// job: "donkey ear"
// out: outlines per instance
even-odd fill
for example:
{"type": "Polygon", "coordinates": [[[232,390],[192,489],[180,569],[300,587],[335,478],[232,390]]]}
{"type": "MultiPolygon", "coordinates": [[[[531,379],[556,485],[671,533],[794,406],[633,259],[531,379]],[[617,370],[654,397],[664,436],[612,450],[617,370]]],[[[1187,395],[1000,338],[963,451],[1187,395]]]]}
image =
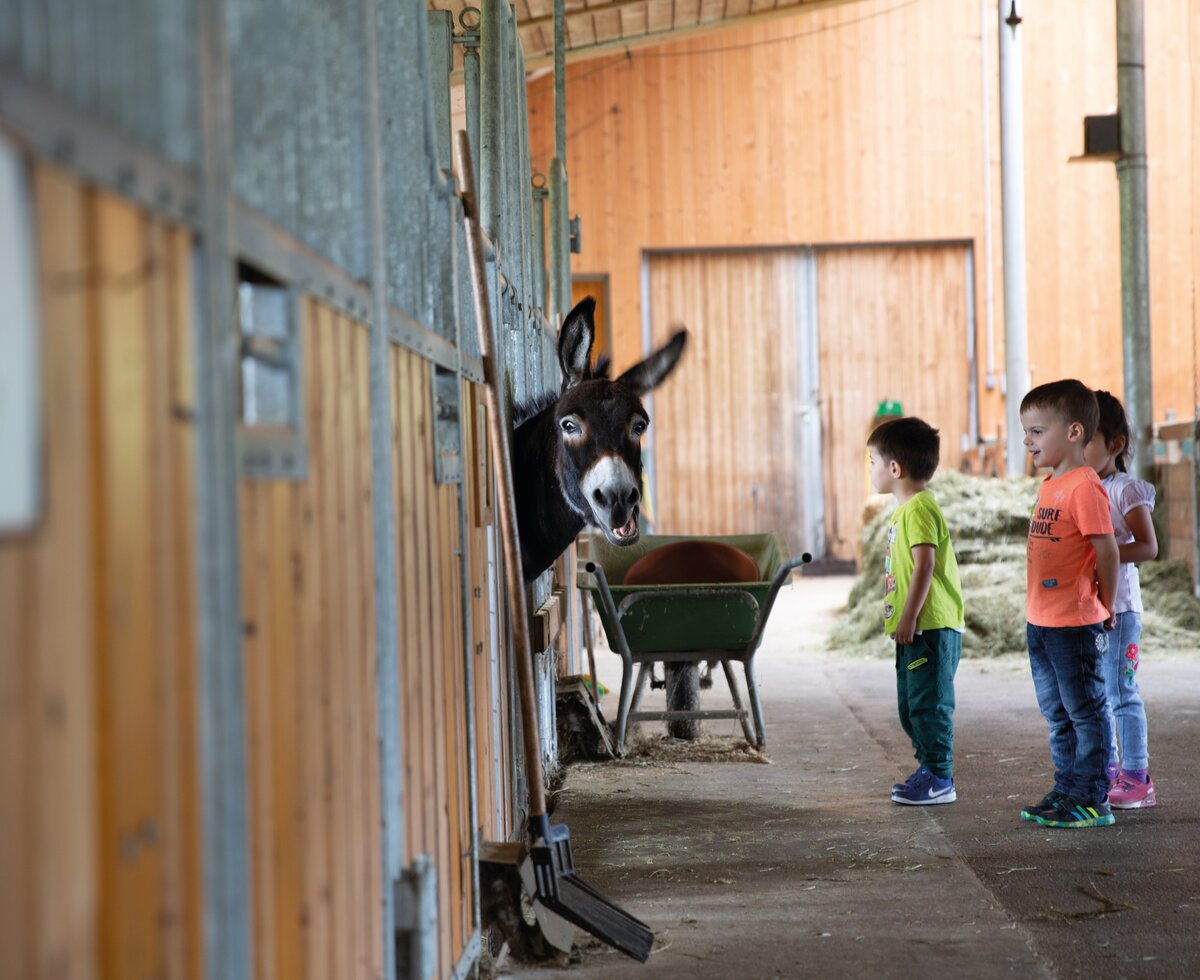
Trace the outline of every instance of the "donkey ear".
{"type": "Polygon", "coordinates": [[[560,331],[558,350],[559,361],[563,376],[563,390],[576,385],[587,377],[590,354],[594,339],[594,312],[596,303],[593,297],[589,296],[579,302],[568,314],[560,331]]]}
{"type": "Polygon", "coordinates": [[[676,366],[683,352],[687,337],[687,330],[681,329],[676,332],[668,343],[654,352],[643,361],[628,370],[616,380],[631,388],[640,395],[644,394],[659,385],[676,366]]]}

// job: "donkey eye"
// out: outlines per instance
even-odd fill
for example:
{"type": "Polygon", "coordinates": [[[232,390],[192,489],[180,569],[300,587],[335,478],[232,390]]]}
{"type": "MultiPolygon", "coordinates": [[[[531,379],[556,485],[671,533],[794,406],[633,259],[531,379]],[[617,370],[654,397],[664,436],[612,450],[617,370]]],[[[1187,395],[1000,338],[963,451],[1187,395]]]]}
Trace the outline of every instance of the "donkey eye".
{"type": "Polygon", "coordinates": [[[580,430],[576,422],[569,418],[565,418],[561,420],[560,425],[564,433],[571,435],[577,434],[580,430]]]}
{"type": "Polygon", "coordinates": [[[647,423],[643,420],[638,420],[633,423],[632,432],[635,437],[641,437],[645,432],[647,428],[647,423]]]}

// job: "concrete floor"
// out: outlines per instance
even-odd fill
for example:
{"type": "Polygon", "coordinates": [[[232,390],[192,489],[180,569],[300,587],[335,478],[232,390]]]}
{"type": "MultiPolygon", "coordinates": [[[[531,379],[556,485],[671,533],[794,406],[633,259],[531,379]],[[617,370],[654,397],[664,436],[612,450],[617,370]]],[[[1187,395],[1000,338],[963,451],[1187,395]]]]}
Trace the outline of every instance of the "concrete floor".
{"type": "MultiPolygon", "coordinates": [[[[682,977],[1200,977],[1200,788],[1196,760],[1200,745],[1200,656],[1158,657],[1144,650],[1141,682],[1148,706],[1152,768],[1161,804],[1154,810],[1119,812],[1115,827],[1082,831],[1052,831],[1019,819],[1020,804],[1039,799],[1052,782],[1045,724],[1036,707],[1026,661],[963,661],[957,679],[956,804],[909,809],[889,802],[890,785],[914,767],[910,748],[896,721],[892,662],[845,658],[824,648],[824,638],[849,593],[847,578],[802,578],[782,594],[758,660],[768,731],[768,766],[739,751],[737,722],[705,723],[706,744],[694,747],[713,761],[690,761],[690,747],[655,757],[574,766],[567,775],[553,818],[569,825],[581,876],[656,931],[650,962],[642,966],[579,933],[571,966],[507,968],[514,977],[682,977]]],[[[597,669],[610,689],[605,712],[613,717],[619,672],[617,659],[604,650],[597,669]]],[[[703,697],[704,707],[728,705],[727,693],[720,679],[703,697]]]]}

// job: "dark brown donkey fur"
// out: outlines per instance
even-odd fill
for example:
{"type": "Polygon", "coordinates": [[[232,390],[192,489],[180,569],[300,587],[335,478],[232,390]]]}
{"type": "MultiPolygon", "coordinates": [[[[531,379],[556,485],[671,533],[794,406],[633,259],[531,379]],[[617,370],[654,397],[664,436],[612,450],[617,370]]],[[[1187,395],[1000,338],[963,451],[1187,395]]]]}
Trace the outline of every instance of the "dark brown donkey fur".
{"type": "Polygon", "coordinates": [[[570,311],[559,334],[558,355],[564,379],[560,394],[545,396],[514,411],[514,488],[524,576],[530,581],[546,570],[586,526],[598,527],[611,543],[625,547],[638,541],[638,518],[641,496],[641,438],[650,422],[640,397],[658,385],[678,363],[686,340],[686,331],[680,329],[667,344],[614,380],[607,379],[606,372],[594,373],[589,363],[594,337],[594,298],[586,297],[570,311]]]}

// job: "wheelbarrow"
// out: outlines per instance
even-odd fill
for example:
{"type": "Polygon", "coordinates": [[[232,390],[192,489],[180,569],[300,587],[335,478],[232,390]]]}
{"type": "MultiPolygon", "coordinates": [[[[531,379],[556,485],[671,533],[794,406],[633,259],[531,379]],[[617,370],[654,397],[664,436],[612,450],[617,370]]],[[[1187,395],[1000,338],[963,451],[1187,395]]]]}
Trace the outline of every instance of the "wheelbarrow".
{"type": "Polygon", "coordinates": [[[637,544],[624,548],[612,546],[600,535],[588,534],[583,537],[576,585],[595,602],[610,648],[622,657],[622,676],[615,732],[618,752],[623,754],[629,721],[663,721],[683,724],[672,732],[695,738],[697,722],[704,719],[738,719],[748,742],[761,750],[766,744],[765,723],[755,677],[754,660],[777,594],[794,569],[812,560],[808,553],[785,561],[786,548],[780,536],[769,534],[714,536],[643,535],[637,544]],[[757,567],[760,581],[751,582],[673,585],[623,585],[624,576],[636,561],[657,548],[680,541],[716,541],[746,551],[757,567]],[[734,703],[733,710],[700,710],[699,705],[699,669],[702,662],[721,665],[734,703]],[[663,663],[667,693],[667,711],[636,711],[654,663],[663,663]],[[731,665],[735,660],[743,666],[749,710],[744,706],[731,665]],[[639,668],[634,681],[634,664],[639,668]]]}

